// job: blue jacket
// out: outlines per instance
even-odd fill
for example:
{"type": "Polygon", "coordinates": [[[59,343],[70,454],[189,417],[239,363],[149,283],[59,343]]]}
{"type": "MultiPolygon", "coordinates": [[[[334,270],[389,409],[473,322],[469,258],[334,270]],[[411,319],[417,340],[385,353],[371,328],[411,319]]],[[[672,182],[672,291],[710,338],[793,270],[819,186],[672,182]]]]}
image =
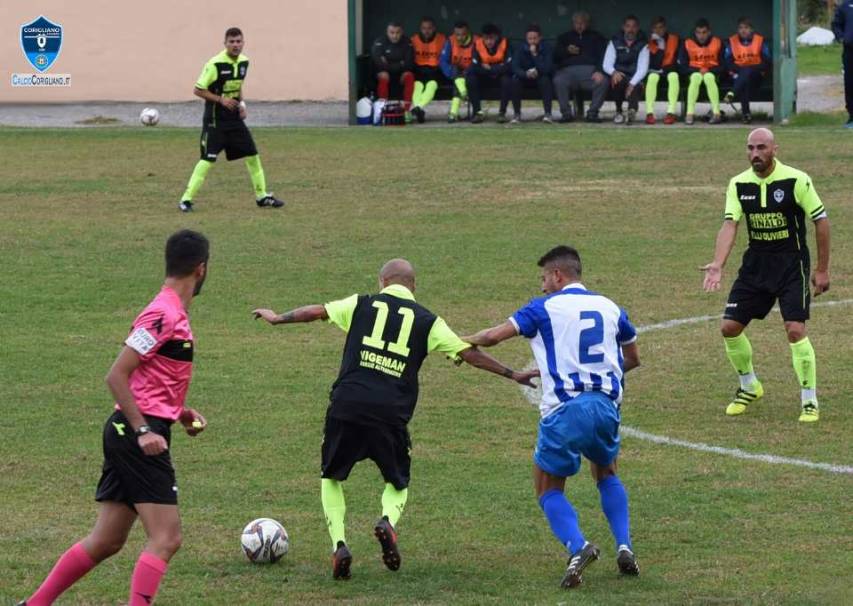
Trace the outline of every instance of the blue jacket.
{"type": "Polygon", "coordinates": [[[853,0],[842,0],[841,4],[837,7],[831,26],[837,40],[848,46],[853,46],[853,0]]]}
{"type": "MultiPolygon", "coordinates": [[[[724,42],[723,60],[726,67],[730,72],[736,72],[738,68],[734,61],[733,51],[732,50],[730,40],[726,39],[724,42]]],[[[768,70],[772,65],[772,56],[766,38],[761,45],[761,54],[762,64],[758,67],[762,70],[768,70]]],[[[752,37],[746,40],[741,39],[741,42],[747,45],[751,43],[752,37]]]]}
{"type": "Polygon", "coordinates": [[[532,55],[528,44],[524,42],[516,46],[512,63],[513,73],[518,79],[525,80],[527,71],[534,68],[538,71],[539,75],[550,75],[553,69],[553,49],[547,42],[542,41],[539,45],[536,57],[532,55]]]}

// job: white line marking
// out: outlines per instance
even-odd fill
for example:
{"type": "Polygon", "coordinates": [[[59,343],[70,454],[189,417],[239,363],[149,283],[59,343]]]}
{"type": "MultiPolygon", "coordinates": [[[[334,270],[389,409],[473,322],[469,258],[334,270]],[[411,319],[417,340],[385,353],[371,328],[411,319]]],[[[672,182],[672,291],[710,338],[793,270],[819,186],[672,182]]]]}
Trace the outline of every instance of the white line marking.
{"type": "MultiPolygon", "coordinates": [[[[623,425],[620,429],[622,435],[658,444],[681,447],[702,452],[707,452],[747,460],[754,460],[770,464],[790,465],[810,468],[840,474],[853,474],[853,466],[815,462],[807,460],[761,453],[752,453],[739,449],[711,445],[699,442],[692,442],[649,433],[635,428],[623,425]]],[[[688,324],[695,324],[720,319],[720,315],[703,315],[686,318],[671,320],[654,324],[637,327],[637,333],[644,333],[669,329],[688,324]]],[[[541,388],[533,389],[521,387],[523,395],[536,408],[541,398],[541,388]]],[[[823,301],[812,304],[812,307],[821,307],[840,306],[853,304],[853,299],[823,301]]],[[[535,368],[535,361],[526,368],[535,368]]],[[[778,312],[778,307],[772,310],[778,312]]]]}

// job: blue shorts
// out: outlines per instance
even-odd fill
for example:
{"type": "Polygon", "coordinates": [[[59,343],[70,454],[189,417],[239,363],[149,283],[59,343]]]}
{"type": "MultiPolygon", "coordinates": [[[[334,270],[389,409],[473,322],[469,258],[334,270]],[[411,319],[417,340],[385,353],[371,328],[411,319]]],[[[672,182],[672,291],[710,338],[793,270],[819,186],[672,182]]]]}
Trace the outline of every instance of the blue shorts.
{"type": "Polygon", "coordinates": [[[568,477],[576,474],[580,468],[582,455],[597,465],[604,467],[610,465],[616,458],[619,452],[620,442],[618,431],[620,423],[620,414],[612,400],[605,395],[597,392],[585,392],[540,421],[537,443],[533,458],[538,467],[549,474],[559,477],[568,477]]]}

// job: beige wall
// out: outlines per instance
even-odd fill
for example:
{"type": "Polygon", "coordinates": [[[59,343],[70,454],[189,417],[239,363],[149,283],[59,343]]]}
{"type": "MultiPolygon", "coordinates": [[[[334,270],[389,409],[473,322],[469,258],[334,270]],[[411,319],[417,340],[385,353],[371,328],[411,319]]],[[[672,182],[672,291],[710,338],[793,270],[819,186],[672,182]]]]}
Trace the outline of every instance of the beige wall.
{"type": "Polygon", "coordinates": [[[245,52],[251,63],[245,91],[247,99],[274,100],[303,99],[310,100],[343,99],[347,98],[347,0],[37,0],[0,0],[0,67],[0,102],[44,102],[101,100],[144,101],[179,101],[192,99],[192,86],[206,60],[221,50],[224,30],[233,24],[242,28],[246,41],[245,52]],[[47,73],[72,75],[70,88],[12,88],[11,73],[35,73],[20,47],[20,27],[41,15],[63,26],[63,41],[59,56],[47,73]]]}

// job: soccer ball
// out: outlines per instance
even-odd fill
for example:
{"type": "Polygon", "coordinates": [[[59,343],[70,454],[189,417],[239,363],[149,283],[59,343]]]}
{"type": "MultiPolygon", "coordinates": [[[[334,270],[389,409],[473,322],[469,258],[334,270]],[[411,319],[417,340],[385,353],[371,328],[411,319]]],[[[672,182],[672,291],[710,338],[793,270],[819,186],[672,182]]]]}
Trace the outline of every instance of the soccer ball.
{"type": "Polygon", "coordinates": [[[243,530],[241,537],[241,543],[243,551],[248,559],[254,563],[275,563],[289,551],[289,539],[286,529],[278,522],[269,518],[259,518],[249,523],[243,530]]]}
{"type": "Polygon", "coordinates": [[[154,108],[144,108],[140,115],[140,121],[143,125],[148,126],[154,126],[158,124],[160,119],[160,114],[158,110],[154,108]]]}

